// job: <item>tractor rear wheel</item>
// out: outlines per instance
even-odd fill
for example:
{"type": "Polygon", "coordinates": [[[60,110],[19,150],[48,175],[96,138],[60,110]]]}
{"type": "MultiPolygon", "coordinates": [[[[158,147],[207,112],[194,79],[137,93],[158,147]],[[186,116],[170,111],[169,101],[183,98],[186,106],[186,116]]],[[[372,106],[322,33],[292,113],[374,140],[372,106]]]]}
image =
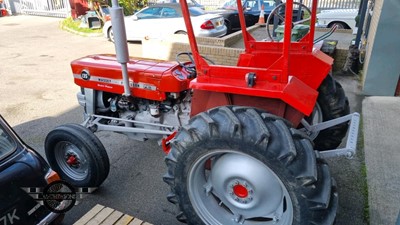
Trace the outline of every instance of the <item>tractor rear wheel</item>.
{"type": "MultiPolygon", "coordinates": [[[[319,95],[317,100],[317,104],[312,115],[306,119],[309,123],[313,124],[322,122],[330,120],[344,116],[350,113],[349,103],[344,91],[341,85],[329,74],[324,80],[318,89],[319,95]]],[[[333,127],[311,134],[314,144],[314,148],[318,150],[324,150],[335,149],[339,146],[346,134],[348,127],[348,123],[343,123],[333,127]]]]}
{"type": "Polygon", "coordinates": [[[47,159],[50,165],[60,176],[64,180],[77,187],[99,187],[107,177],[110,169],[109,159],[106,151],[100,140],[88,129],[78,124],[66,124],[58,127],[51,131],[47,136],[45,142],[45,151],[47,159]]]}
{"type": "Polygon", "coordinates": [[[170,152],[165,159],[168,170],[163,180],[171,187],[171,192],[166,199],[179,206],[180,212],[176,219],[194,225],[203,225],[207,224],[220,225],[232,224],[267,225],[271,224],[284,225],[323,224],[329,225],[333,224],[336,213],[338,200],[334,181],[331,177],[328,166],[324,161],[317,159],[308,136],[297,130],[292,128],[286,120],[254,108],[229,106],[215,108],[197,115],[191,119],[188,125],[182,128],[172,142],[170,152]]]}

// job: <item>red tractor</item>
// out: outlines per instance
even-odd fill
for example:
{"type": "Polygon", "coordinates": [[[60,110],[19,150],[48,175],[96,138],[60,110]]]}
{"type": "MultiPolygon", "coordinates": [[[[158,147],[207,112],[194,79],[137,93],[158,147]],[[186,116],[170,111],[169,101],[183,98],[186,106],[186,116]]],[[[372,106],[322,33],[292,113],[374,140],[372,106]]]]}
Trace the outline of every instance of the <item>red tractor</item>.
{"type": "Polygon", "coordinates": [[[309,32],[299,40],[292,42],[292,17],[294,0],[288,0],[276,8],[285,8],[285,23],[283,41],[256,41],[246,30],[241,1],[237,1],[245,49],[239,58],[236,66],[215,65],[207,57],[200,55],[192,28],[186,1],[180,1],[192,52],[178,54],[177,63],[128,57],[121,8],[113,3],[112,16],[117,55],[91,55],[76,60],[71,63],[75,83],[82,88],[77,97],[85,112],[84,126],[73,124],[62,125],[50,132],[46,139],[45,149],[48,161],[63,179],[77,186],[92,187],[99,186],[107,177],[109,170],[109,160],[105,149],[93,132],[100,131],[112,131],[122,133],[136,140],[159,139],[167,155],[165,159],[168,169],[163,179],[172,188],[167,200],[179,206],[178,220],[193,224],[223,225],[232,224],[333,224],[338,206],[338,197],[334,181],[324,158],[336,156],[353,156],[356,150],[359,118],[359,113],[349,114],[349,104],[342,88],[330,75],[333,59],[314,47],[314,37],[317,0],[312,1],[309,32]],[[336,149],[348,132],[345,148],[336,149]],[[184,54],[190,61],[183,62],[179,60],[184,54]]]}

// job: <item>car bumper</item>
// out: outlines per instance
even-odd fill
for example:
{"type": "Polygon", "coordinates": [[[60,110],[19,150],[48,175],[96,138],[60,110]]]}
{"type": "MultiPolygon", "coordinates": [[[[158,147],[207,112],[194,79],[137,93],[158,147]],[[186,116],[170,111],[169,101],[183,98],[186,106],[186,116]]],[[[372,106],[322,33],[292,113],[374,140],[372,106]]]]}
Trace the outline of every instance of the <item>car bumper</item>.
{"type": "Polygon", "coordinates": [[[50,224],[54,221],[58,219],[60,218],[58,217],[62,217],[65,215],[61,214],[60,214],[52,212],[49,214],[38,223],[37,225],[46,225],[50,224]]]}
{"type": "Polygon", "coordinates": [[[106,30],[104,28],[102,32],[103,36],[103,37],[108,38],[108,35],[106,30]]]}
{"type": "MultiPolygon", "coordinates": [[[[42,219],[37,225],[47,225],[51,223],[56,220],[59,222],[61,222],[63,220],[64,216],[64,214],[57,213],[53,212],[50,212],[47,216],[42,219]]],[[[63,200],[58,207],[59,208],[64,208],[66,204],[65,200],[64,202],[63,200]]]]}
{"type": "Polygon", "coordinates": [[[210,30],[200,30],[200,32],[195,36],[202,37],[221,37],[225,35],[226,35],[227,31],[227,29],[225,25],[223,28],[210,30]]]}

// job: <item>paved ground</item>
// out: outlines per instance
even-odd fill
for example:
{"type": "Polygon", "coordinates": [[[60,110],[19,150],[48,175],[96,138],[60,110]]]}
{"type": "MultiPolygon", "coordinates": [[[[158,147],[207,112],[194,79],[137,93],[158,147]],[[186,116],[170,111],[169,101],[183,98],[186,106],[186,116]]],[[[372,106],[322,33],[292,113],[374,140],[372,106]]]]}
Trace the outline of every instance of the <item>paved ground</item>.
{"type": "Polygon", "coordinates": [[[365,153],[365,158],[367,169],[369,200],[369,205],[371,221],[371,225],[377,224],[388,225],[394,224],[399,215],[399,220],[395,225],[400,225],[400,197],[399,193],[400,187],[400,147],[400,139],[397,137],[400,130],[400,120],[399,116],[400,106],[400,98],[396,97],[368,97],[363,102],[363,109],[365,153]]]}
{"type": "MultiPolygon", "coordinates": [[[[0,18],[0,60],[1,64],[0,71],[1,84],[0,93],[0,112],[10,123],[27,143],[44,155],[43,146],[45,136],[55,126],[72,122],[78,123],[82,121],[81,110],[78,106],[75,95],[79,89],[73,82],[69,66],[70,61],[89,54],[102,53],[114,53],[113,45],[101,37],[81,37],[58,29],[59,19],[40,17],[18,16],[0,18]]],[[[108,151],[111,162],[111,171],[109,177],[95,193],[85,198],[81,204],[73,208],[66,216],[65,224],[71,224],[83,215],[96,204],[101,204],[144,220],[156,225],[167,225],[178,224],[174,218],[175,208],[165,199],[169,187],[160,179],[166,170],[163,160],[164,155],[156,142],[140,142],[129,140],[125,136],[109,133],[97,133],[108,151]]],[[[361,173],[361,167],[363,160],[363,154],[360,150],[358,156],[353,160],[340,159],[331,161],[332,172],[338,184],[340,199],[339,211],[337,217],[337,224],[344,225],[364,225],[363,214],[365,203],[364,195],[362,194],[364,179],[361,173]]],[[[358,81],[352,77],[338,77],[339,81],[344,85],[351,104],[352,111],[360,111],[362,97],[359,93],[358,81]]],[[[131,56],[140,51],[140,46],[129,44],[131,56]]]]}

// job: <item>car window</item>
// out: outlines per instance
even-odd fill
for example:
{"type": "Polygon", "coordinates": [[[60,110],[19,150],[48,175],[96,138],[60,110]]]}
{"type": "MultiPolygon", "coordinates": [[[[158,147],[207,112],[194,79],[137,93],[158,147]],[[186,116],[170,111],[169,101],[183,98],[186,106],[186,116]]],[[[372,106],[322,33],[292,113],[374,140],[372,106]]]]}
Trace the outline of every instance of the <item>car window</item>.
{"type": "Polygon", "coordinates": [[[250,10],[255,11],[259,11],[261,10],[261,6],[264,5],[264,11],[270,11],[275,8],[276,4],[274,0],[249,0],[245,2],[244,8],[250,10]]]}
{"type": "MultiPolygon", "coordinates": [[[[237,8],[237,4],[236,0],[229,0],[225,2],[224,2],[222,6],[219,8],[227,9],[231,9],[236,10],[237,8]]],[[[242,4],[245,2],[242,0],[242,4]]]]}
{"type": "Polygon", "coordinates": [[[17,148],[16,143],[12,138],[1,125],[0,127],[0,159],[1,159],[17,148]]]}
{"type": "Polygon", "coordinates": [[[243,6],[245,9],[255,11],[260,10],[259,3],[258,5],[259,1],[260,0],[248,0],[248,2],[247,0],[243,6]]]}
{"type": "Polygon", "coordinates": [[[161,13],[163,8],[161,7],[150,7],[152,8],[147,8],[137,13],[136,15],[138,18],[139,19],[159,18],[161,17],[161,13]]]}
{"type": "Polygon", "coordinates": [[[202,8],[194,7],[190,7],[189,10],[190,15],[193,16],[199,16],[205,14],[204,10],[200,9],[202,8]]]}
{"type": "MultiPolygon", "coordinates": [[[[277,5],[274,0],[269,0],[265,1],[265,0],[263,2],[264,6],[264,10],[268,11],[272,11],[277,5]]],[[[279,1],[278,4],[280,4],[279,1]]]]}
{"type": "Polygon", "coordinates": [[[164,18],[170,18],[179,17],[179,13],[174,9],[172,8],[166,7],[162,9],[161,13],[161,17],[164,18]]]}
{"type": "MultiPolygon", "coordinates": [[[[272,11],[271,10],[276,6],[276,4],[274,0],[248,0],[246,1],[242,0],[242,4],[244,8],[248,10],[257,11],[261,10],[261,4],[264,4],[264,10],[272,11]]],[[[227,0],[229,1],[224,2],[221,8],[226,9],[232,9],[236,10],[237,8],[237,4],[236,0],[227,0]]]]}

